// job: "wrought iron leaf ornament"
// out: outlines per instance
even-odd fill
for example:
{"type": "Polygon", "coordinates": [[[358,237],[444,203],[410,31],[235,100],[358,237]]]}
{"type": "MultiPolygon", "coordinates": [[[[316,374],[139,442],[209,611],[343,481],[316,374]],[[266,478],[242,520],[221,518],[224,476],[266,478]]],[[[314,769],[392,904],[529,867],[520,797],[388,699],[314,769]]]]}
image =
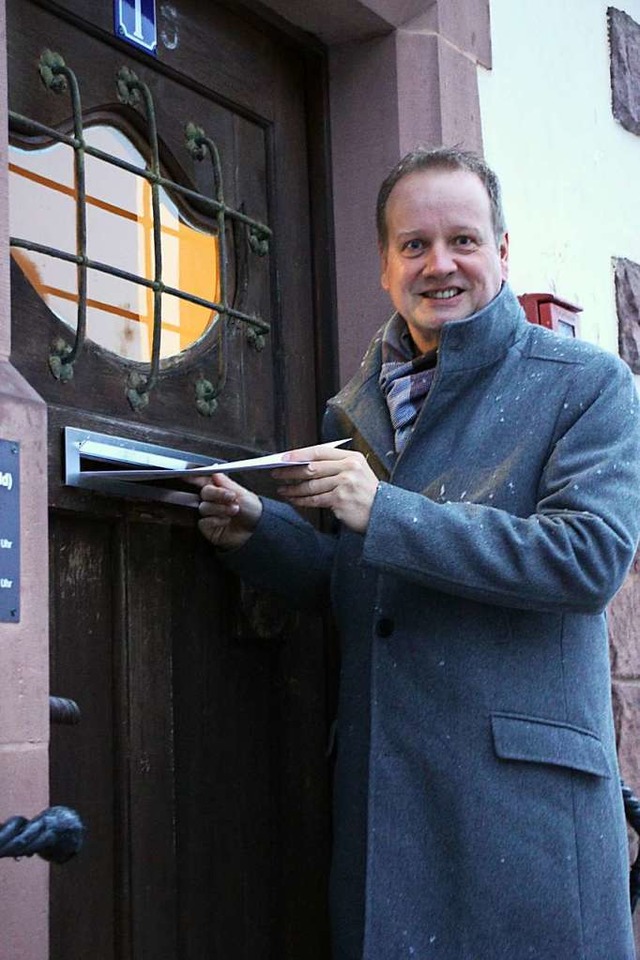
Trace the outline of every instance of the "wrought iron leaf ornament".
{"type": "MultiPolygon", "coordinates": [[[[73,171],[63,185],[14,163],[14,172],[64,194],[74,200],[75,216],[67,215],[66,220],[75,222],[75,237],[66,250],[57,243],[43,243],[24,236],[11,236],[14,257],[39,257],[28,278],[33,284],[33,277],[45,272],[41,265],[51,261],[76,272],[74,293],[56,290],[58,298],[73,302],[76,308],[75,324],[65,311],[53,311],[76,331],[72,343],[59,336],[51,347],[49,367],[54,377],[62,383],[69,381],[88,337],[127,359],[138,361],[124,386],[131,409],[141,411],[148,405],[153,389],[160,389],[161,360],[187,348],[172,349],[171,335],[182,345],[182,329],[196,330],[187,346],[212,328],[217,339],[217,368],[214,377],[201,377],[194,385],[194,408],[202,415],[211,417],[217,406],[217,398],[225,386],[228,357],[226,332],[229,320],[245,324],[249,344],[260,350],[271,327],[266,320],[237,308],[229,299],[227,225],[233,225],[233,236],[259,257],[269,254],[270,227],[225,204],[219,149],[201,126],[191,120],[185,128],[185,148],[194,160],[212,162],[213,196],[205,195],[165,176],[161,167],[155,109],[150,89],[129,67],[122,67],[115,78],[118,100],[130,109],[143,114],[149,156],[143,157],[128,140],[129,152],[118,148],[116,140],[126,141],[124,133],[108,125],[84,127],[79,87],[75,75],[58,53],[46,50],[37,66],[45,88],[58,95],[70,93],[74,135],[69,135],[11,111],[9,115],[13,130],[48,140],[49,160],[57,147],[73,157],[73,171]],[[101,198],[91,186],[91,167],[97,162],[105,169],[131,175],[138,196],[147,196],[145,211],[119,211],[121,224],[128,216],[138,230],[145,229],[148,249],[144,269],[128,270],[131,257],[119,266],[95,238],[106,231],[93,229],[106,208],[115,209],[112,198],[101,198]],[[121,316],[119,329],[131,340],[149,338],[146,361],[141,354],[127,353],[96,337],[95,310],[108,310],[121,316]],[[181,275],[163,255],[163,233],[173,230],[189,238],[192,245],[186,260],[199,277],[185,290],[181,275]],[[126,285],[135,292],[136,308],[121,303],[111,309],[98,297],[87,295],[88,275],[102,292],[106,283],[126,285]],[[212,228],[202,229],[191,224],[181,210],[185,203],[208,212],[212,228]],[[171,334],[174,315],[163,318],[163,306],[181,310],[177,334],[171,334]],[[191,317],[199,310],[199,324],[183,322],[183,314],[191,317]],[[146,315],[139,305],[142,300],[148,305],[146,315]],[[180,211],[171,198],[180,202],[180,211]],[[193,256],[194,243],[199,257],[193,256]]],[[[38,150],[21,151],[33,158],[38,150]]],[[[48,285],[50,304],[54,285],[48,285]]],[[[246,291],[248,272],[241,285],[246,291]]]]}
{"type": "Polygon", "coordinates": [[[38,67],[41,78],[44,85],[55,93],[62,93],[66,91],[67,87],[67,82],[64,72],[65,64],[63,58],[58,54],[49,50],[45,50],[42,55],[38,67]]]}
{"type": "Polygon", "coordinates": [[[136,108],[140,105],[141,100],[140,89],[140,83],[135,72],[124,65],[118,72],[116,79],[116,84],[118,99],[124,104],[136,108]]]}

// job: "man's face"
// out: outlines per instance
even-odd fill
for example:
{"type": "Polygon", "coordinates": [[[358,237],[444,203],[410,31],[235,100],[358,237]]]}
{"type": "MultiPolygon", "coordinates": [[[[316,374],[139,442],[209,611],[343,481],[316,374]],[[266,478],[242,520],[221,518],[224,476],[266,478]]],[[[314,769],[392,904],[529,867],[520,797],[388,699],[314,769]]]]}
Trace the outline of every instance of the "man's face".
{"type": "Polygon", "coordinates": [[[467,318],[489,303],[497,294],[507,276],[508,236],[504,235],[498,247],[493,230],[489,197],[482,182],[475,174],[465,170],[435,170],[415,171],[401,179],[393,188],[387,202],[386,217],[388,232],[387,249],[382,251],[382,286],[389,294],[395,308],[406,322],[417,349],[423,353],[435,348],[439,340],[441,327],[447,321],[467,318]]]}

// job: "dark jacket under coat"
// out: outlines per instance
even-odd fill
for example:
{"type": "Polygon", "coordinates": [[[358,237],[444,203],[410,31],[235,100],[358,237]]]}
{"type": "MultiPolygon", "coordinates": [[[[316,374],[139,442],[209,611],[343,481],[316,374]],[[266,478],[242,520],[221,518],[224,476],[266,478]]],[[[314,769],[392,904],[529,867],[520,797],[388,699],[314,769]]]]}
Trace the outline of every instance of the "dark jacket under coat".
{"type": "Polygon", "coordinates": [[[627,844],[612,719],[605,606],[620,586],[635,552],[640,520],[640,436],[637,393],[628,368],[611,354],[528,323],[508,286],[476,316],[444,325],[434,383],[406,448],[396,459],[388,412],[379,389],[380,335],[374,339],[356,376],[327,406],[327,439],[350,436],[381,479],[365,536],[342,529],[336,538],[319,534],[289,507],[267,500],[256,532],[245,547],[226,556],[227,564],[255,583],[278,591],[300,606],[323,609],[329,591],[341,638],[342,658],[336,745],[332,911],[335,960],[631,960],[634,955],[629,910],[627,844]]]}

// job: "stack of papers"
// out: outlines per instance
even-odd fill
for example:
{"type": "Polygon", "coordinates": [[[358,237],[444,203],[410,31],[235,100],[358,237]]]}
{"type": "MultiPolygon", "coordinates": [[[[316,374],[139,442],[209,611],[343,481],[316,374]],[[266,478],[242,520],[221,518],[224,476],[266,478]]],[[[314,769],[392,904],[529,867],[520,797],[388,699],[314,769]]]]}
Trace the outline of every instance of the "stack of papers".
{"type": "MultiPolygon", "coordinates": [[[[242,471],[273,469],[284,467],[300,466],[310,462],[309,460],[294,460],[284,459],[284,453],[277,453],[264,456],[235,461],[212,461],[211,463],[178,469],[163,468],[121,469],[90,471],[82,471],[81,475],[83,479],[108,480],[112,479],[136,481],[209,476],[214,473],[222,473],[229,474],[242,471]]],[[[330,448],[335,448],[350,442],[348,438],[321,445],[330,448]]]]}

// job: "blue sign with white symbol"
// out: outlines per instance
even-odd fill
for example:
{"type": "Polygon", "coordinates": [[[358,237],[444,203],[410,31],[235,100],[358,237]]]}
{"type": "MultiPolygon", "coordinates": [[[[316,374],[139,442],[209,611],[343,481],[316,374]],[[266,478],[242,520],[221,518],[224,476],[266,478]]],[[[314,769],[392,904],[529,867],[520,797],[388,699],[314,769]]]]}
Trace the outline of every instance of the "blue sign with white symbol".
{"type": "Polygon", "coordinates": [[[155,0],[114,0],[114,22],[116,35],[133,45],[143,49],[149,53],[155,54],[157,46],[156,15],[155,0]]]}
{"type": "Polygon", "coordinates": [[[19,499],[19,443],[14,441],[0,440],[0,622],[19,622],[20,618],[19,602],[20,598],[19,499]]]}

